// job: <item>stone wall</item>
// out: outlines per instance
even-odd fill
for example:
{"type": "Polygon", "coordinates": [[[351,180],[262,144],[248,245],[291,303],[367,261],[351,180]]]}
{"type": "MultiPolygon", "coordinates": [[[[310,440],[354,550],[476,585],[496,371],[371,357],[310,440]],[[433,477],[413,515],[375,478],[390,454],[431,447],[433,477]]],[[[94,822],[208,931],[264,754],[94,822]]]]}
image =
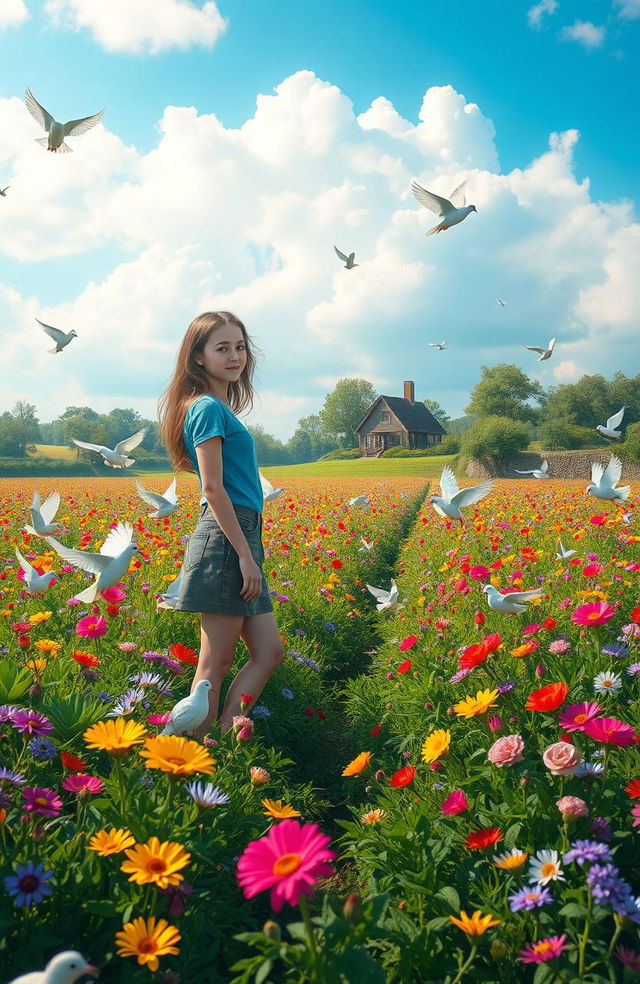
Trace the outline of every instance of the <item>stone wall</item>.
{"type": "MultiPolygon", "coordinates": [[[[567,451],[555,451],[541,454],[532,452],[524,452],[517,455],[503,463],[497,463],[494,458],[470,459],[466,469],[467,476],[474,479],[485,479],[491,477],[531,480],[531,476],[516,474],[515,469],[526,470],[539,468],[545,457],[549,463],[549,474],[551,478],[584,480],[585,486],[590,482],[592,462],[599,461],[606,465],[616,450],[612,447],[601,450],[567,451]]],[[[622,460],[623,468],[621,484],[640,482],[640,463],[622,460]]]]}

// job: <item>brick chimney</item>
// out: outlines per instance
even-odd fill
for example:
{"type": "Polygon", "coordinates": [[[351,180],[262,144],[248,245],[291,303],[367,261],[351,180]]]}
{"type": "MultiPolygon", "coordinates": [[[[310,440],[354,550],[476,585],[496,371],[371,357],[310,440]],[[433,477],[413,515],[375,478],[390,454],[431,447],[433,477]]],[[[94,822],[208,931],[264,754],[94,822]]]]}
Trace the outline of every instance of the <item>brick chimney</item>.
{"type": "Polygon", "coordinates": [[[403,398],[411,403],[415,403],[414,386],[414,381],[404,381],[403,388],[403,398]]]}

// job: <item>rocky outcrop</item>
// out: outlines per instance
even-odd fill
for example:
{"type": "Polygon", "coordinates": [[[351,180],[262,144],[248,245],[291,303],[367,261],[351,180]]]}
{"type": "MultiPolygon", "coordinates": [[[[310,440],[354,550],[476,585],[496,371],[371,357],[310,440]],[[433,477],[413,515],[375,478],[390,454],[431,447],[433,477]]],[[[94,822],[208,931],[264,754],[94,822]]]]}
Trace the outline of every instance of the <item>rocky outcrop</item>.
{"type": "MultiPolygon", "coordinates": [[[[592,462],[598,461],[606,465],[615,451],[615,446],[601,450],[565,451],[546,452],[541,454],[532,452],[523,452],[503,462],[493,458],[471,459],[467,464],[466,475],[474,479],[484,479],[492,477],[531,480],[531,476],[516,475],[515,469],[525,470],[539,468],[544,458],[548,459],[550,477],[560,479],[575,479],[584,480],[586,486],[590,480],[592,462]]],[[[622,460],[623,468],[621,484],[640,482],[640,463],[622,460]]]]}

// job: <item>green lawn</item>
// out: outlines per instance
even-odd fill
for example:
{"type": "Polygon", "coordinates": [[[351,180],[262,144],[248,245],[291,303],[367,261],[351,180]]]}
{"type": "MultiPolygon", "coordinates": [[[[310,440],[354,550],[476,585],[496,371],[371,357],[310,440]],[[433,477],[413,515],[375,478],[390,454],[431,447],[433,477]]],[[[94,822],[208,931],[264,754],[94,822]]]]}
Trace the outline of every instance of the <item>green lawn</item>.
{"type": "Polygon", "coordinates": [[[423,476],[430,478],[439,476],[445,464],[451,465],[455,456],[448,456],[416,458],[364,458],[345,460],[332,460],[296,465],[266,467],[260,468],[270,480],[276,479],[279,481],[288,477],[320,476],[325,477],[359,476],[366,477],[423,476]]]}

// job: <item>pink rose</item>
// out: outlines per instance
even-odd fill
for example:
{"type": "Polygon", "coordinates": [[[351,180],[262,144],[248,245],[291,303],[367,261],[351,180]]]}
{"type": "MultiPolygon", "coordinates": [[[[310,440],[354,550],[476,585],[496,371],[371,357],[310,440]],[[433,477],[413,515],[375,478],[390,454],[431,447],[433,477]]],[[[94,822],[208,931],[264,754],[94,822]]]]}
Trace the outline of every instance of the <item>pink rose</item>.
{"type": "Polygon", "coordinates": [[[585,801],[578,797],[569,795],[563,797],[556,802],[557,807],[561,813],[564,822],[588,816],[590,811],[585,801]]]}
{"type": "Polygon", "coordinates": [[[559,741],[549,746],[543,754],[543,761],[546,767],[555,775],[565,775],[574,774],[582,760],[581,754],[577,747],[568,742],[559,741]]]}
{"type": "Polygon", "coordinates": [[[488,749],[487,756],[490,762],[498,767],[510,765],[522,760],[523,755],[524,743],[521,735],[511,734],[500,738],[488,749]]]}

